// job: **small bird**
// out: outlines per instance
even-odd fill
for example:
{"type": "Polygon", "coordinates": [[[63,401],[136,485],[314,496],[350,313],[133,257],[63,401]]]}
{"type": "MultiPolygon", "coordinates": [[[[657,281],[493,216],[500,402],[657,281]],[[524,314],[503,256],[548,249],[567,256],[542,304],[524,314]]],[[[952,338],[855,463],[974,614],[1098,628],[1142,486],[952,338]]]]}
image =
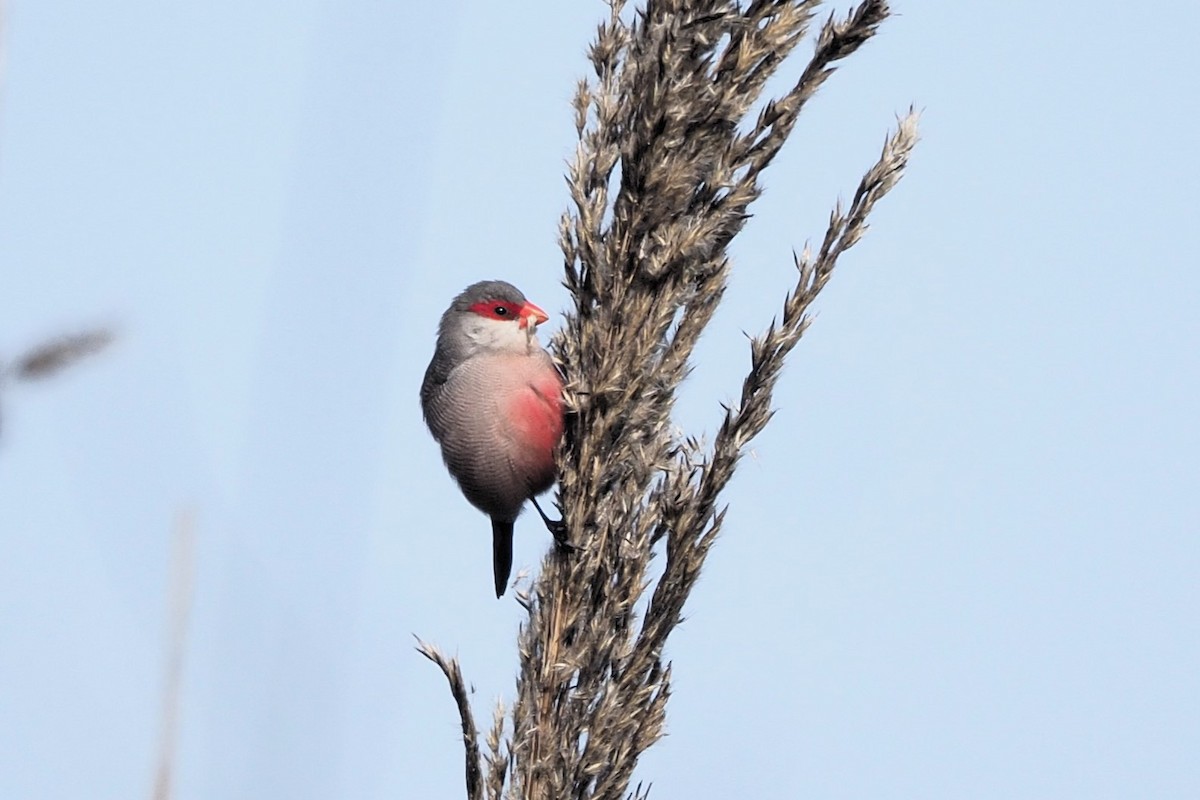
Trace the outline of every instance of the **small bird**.
{"type": "MultiPolygon", "coordinates": [[[[469,502],[492,518],[495,596],[503,596],[511,569],[513,526],[527,499],[533,499],[552,485],[556,475],[554,452],[563,432],[562,382],[554,363],[536,338],[536,327],[549,317],[510,283],[495,280],[475,283],[456,296],[441,318],[435,352],[427,369],[420,392],[423,417],[441,448],[444,462],[469,502]]],[[[538,506],[539,513],[557,538],[563,523],[550,521],[538,506]]]]}

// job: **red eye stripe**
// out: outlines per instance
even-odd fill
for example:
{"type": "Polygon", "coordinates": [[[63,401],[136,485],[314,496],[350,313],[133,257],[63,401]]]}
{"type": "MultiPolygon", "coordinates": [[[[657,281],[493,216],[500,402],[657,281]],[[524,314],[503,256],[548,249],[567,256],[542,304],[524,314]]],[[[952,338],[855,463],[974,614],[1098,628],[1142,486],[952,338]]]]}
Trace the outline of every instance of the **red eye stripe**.
{"type": "Polygon", "coordinates": [[[498,320],[519,320],[520,306],[511,302],[502,300],[491,300],[475,303],[470,307],[470,311],[485,317],[498,320]]]}

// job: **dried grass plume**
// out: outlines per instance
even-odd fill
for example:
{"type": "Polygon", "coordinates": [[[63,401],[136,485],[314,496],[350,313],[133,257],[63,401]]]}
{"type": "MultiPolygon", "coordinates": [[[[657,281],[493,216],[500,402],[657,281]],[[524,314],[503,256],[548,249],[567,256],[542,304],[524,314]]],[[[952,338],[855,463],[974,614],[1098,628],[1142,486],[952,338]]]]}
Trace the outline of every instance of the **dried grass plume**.
{"type": "Polygon", "coordinates": [[[839,257],[863,236],[873,205],[899,181],[917,139],[917,116],[911,111],[900,120],[845,207],[838,203],[818,247],[794,256],[798,283],[785,297],[781,316],[753,341],[739,400],[729,407],[710,447],[673,431],[672,405],[698,339],[721,301],[730,269],[728,245],[748,219],[748,208],[761,192],[759,178],[783,146],[804,106],[840,62],[872,37],[890,12],[884,0],[868,0],[815,26],[815,50],[789,92],[763,100],[764,85],[811,32],[821,3],[785,0],[653,2],[630,13],[615,0],[588,53],[595,76],[580,83],[573,103],[579,144],[567,175],[572,205],[559,226],[566,282],[575,306],[551,346],[566,375],[567,431],[560,452],[559,505],[576,551],[548,554],[533,590],[518,596],[529,614],[520,631],[518,693],[510,713],[498,710],[483,756],[457,662],[422,644],[422,651],[444,670],[458,705],[466,749],[469,800],[645,797],[648,790],[629,785],[640,754],[662,736],[672,670],[663,652],[725,517],[719,499],[747,445],[770,421],[772,393],[786,358],[809,325],[808,308],[830,278],[839,257]],[[657,580],[648,569],[653,558],[665,559],[657,580]]]}

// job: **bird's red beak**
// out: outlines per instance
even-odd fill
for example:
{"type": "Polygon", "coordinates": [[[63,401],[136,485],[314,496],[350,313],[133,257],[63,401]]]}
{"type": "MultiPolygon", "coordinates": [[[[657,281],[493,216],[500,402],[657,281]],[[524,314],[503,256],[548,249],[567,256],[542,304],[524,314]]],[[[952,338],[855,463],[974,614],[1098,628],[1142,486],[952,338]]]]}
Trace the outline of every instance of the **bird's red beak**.
{"type": "Polygon", "coordinates": [[[537,325],[547,321],[549,317],[539,306],[527,301],[519,310],[520,326],[523,329],[530,326],[536,328],[537,325]]]}

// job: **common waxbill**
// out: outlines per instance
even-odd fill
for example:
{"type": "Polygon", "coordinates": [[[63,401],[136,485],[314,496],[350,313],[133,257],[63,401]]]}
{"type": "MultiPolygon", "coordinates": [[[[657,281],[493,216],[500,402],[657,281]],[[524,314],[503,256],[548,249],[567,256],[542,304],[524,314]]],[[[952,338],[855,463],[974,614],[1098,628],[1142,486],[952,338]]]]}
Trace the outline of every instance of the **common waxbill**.
{"type": "Polygon", "coordinates": [[[470,286],[456,297],[441,317],[435,353],[426,371],[420,394],[424,419],[441,448],[445,464],[470,503],[491,517],[493,538],[493,562],[496,597],[503,596],[511,569],[513,526],[526,501],[547,490],[555,480],[554,451],[563,431],[562,382],[553,362],[536,338],[536,326],[549,317],[507,281],[483,281],[470,286]]]}

